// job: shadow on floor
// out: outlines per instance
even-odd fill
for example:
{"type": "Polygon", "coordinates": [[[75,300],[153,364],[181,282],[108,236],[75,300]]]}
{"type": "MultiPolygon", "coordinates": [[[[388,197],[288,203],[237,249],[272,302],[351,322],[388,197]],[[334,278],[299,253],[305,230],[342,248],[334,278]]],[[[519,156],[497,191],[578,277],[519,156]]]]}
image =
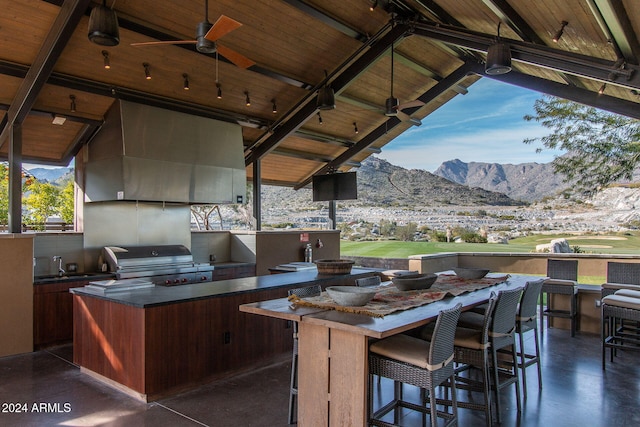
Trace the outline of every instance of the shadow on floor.
{"type": "MultiPolygon", "coordinates": [[[[71,361],[72,346],[63,346],[44,351],[0,358],[0,426],[152,426],[156,427],[207,426],[218,427],[235,426],[287,426],[289,363],[268,366],[254,372],[211,383],[194,390],[148,404],[140,402],[82,373],[71,361]]],[[[578,334],[572,339],[565,330],[550,329],[543,336],[543,389],[539,390],[533,367],[528,378],[529,395],[518,422],[513,388],[506,389],[503,398],[503,426],[537,427],[542,426],[580,427],[593,426],[623,426],[640,425],[640,366],[637,352],[620,352],[614,363],[607,362],[606,372],[601,370],[600,339],[596,335],[578,334]]],[[[483,413],[461,409],[459,426],[484,426],[483,413]]],[[[402,425],[421,426],[421,417],[410,414],[402,419],[402,425]]],[[[384,399],[392,392],[392,382],[383,379],[379,391],[384,399]]],[[[417,390],[405,387],[407,396],[417,395],[417,390]]]]}

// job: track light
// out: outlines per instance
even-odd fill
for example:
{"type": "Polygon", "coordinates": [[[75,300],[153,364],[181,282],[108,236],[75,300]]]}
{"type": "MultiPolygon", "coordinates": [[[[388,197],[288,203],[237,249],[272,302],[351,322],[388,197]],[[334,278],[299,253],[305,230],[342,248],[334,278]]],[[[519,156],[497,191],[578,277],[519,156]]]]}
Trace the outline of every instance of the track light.
{"type": "Polygon", "coordinates": [[[318,121],[321,126],[323,124],[323,120],[319,111],[318,113],[317,111],[318,121]]]}
{"type": "Polygon", "coordinates": [[[606,89],[606,83],[603,83],[601,87],[599,88],[598,93],[599,95],[603,95],[606,89]]]}
{"type": "Polygon", "coordinates": [[[182,75],[183,79],[183,88],[184,90],[188,90],[190,89],[189,82],[189,78],[187,73],[183,73],[182,75]]]}
{"type": "Polygon", "coordinates": [[[251,104],[250,98],[249,96],[249,92],[247,91],[244,92],[245,96],[245,103],[248,108],[251,104]]]}
{"type": "Polygon", "coordinates": [[[374,10],[377,6],[378,5],[378,1],[376,0],[370,0],[370,11],[374,11],[374,10]]]}
{"type": "Polygon", "coordinates": [[[145,62],[145,63],[142,64],[144,68],[145,72],[145,78],[148,80],[152,79],[151,78],[150,68],[150,64],[145,62]]]}
{"type": "Polygon", "coordinates": [[[359,133],[358,126],[357,128],[357,123],[355,122],[353,122],[354,128],[354,133],[357,134],[359,133]]]}
{"type": "Polygon", "coordinates": [[[275,98],[271,100],[272,104],[272,113],[276,114],[277,112],[277,107],[275,98]]]}
{"type": "Polygon", "coordinates": [[[489,75],[496,75],[505,74],[511,71],[511,54],[509,45],[500,41],[500,23],[498,23],[497,36],[496,43],[495,43],[488,47],[487,54],[487,60],[485,66],[485,73],[489,75]]]}
{"type": "Polygon", "coordinates": [[[69,95],[70,101],[70,112],[76,112],[76,99],[75,95],[69,95]]]}
{"type": "Polygon", "coordinates": [[[222,99],[222,93],[221,84],[217,82],[216,81],[217,93],[217,97],[218,99],[222,99]]]}
{"type": "Polygon", "coordinates": [[[557,31],[552,40],[556,43],[559,41],[563,34],[564,29],[568,24],[568,22],[566,21],[562,21],[561,24],[561,28],[557,31]]]}
{"type": "MultiPolygon", "coordinates": [[[[317,108],[321,110],[330,110],[335,109],[335,98],[333,89],[329,85],[325,84],[319,89],[317,97],[317,108]]],[[[325,69],[325,81],[328,77],[327,71],[325,69]]]]}
{"type": "Polygon", "coordinates": [[[102,50],[103,59],[104,67],[107,70],[111,68],[110,64],[110,60],[108,51],[104,50],[102,50]]]}
{"type": "Polygon", "coordinates": [[[115,46],[119,44],[119,29],[117,16],[114,10],[107,7],[106,4],[106,0],[103,0],[103,5],[99,5],[94,7],[91,12],[88,25],[88,37],[90,41],[96,44],[104,46],[115,46]]]}

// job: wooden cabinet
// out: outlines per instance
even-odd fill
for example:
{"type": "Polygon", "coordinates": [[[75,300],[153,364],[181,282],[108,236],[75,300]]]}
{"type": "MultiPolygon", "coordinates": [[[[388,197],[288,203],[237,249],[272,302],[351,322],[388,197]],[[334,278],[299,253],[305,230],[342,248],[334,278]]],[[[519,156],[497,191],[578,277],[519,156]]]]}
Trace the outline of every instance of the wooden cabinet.
{"type": "Polygon", "coordinates": [[[73,337],[73,299],[72,294],[68,292],[70,288],[81,287],[89,283],[86,279],[79,281],[68,281],[60,283],[42,284],[34,285],[34,293],[33,297],[34,311],[33,335],[34,343],[34,349],[36,350],[64,343],[71,342],[73,337]]]}

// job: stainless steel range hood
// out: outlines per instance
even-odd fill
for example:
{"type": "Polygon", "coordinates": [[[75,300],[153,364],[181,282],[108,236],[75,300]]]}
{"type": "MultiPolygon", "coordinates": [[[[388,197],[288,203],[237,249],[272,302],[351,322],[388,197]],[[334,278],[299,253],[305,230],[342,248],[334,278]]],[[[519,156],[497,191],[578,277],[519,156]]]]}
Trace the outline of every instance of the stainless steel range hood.
{"type": "Polygon", "coordinates": [[[239,125],[120,100],[116,100],[105,118],[105,125],[89,144],[86,168],[85,202],[112,201],[118,200],[171,202],[196,204],[235,203],[244,202],[246,191],[246,176],[241,129],[239,125]]]}

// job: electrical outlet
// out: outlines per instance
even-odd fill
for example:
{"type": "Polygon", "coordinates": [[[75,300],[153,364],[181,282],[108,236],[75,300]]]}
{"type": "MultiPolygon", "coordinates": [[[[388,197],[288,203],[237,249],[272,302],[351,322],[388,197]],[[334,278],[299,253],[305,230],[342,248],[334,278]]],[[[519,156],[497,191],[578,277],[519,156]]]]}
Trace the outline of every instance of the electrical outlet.
{"type": "Polygon", "coordinates": [[[601,307],[601,300],[595,300],[595,306],[597,307],[601,307]]]}

